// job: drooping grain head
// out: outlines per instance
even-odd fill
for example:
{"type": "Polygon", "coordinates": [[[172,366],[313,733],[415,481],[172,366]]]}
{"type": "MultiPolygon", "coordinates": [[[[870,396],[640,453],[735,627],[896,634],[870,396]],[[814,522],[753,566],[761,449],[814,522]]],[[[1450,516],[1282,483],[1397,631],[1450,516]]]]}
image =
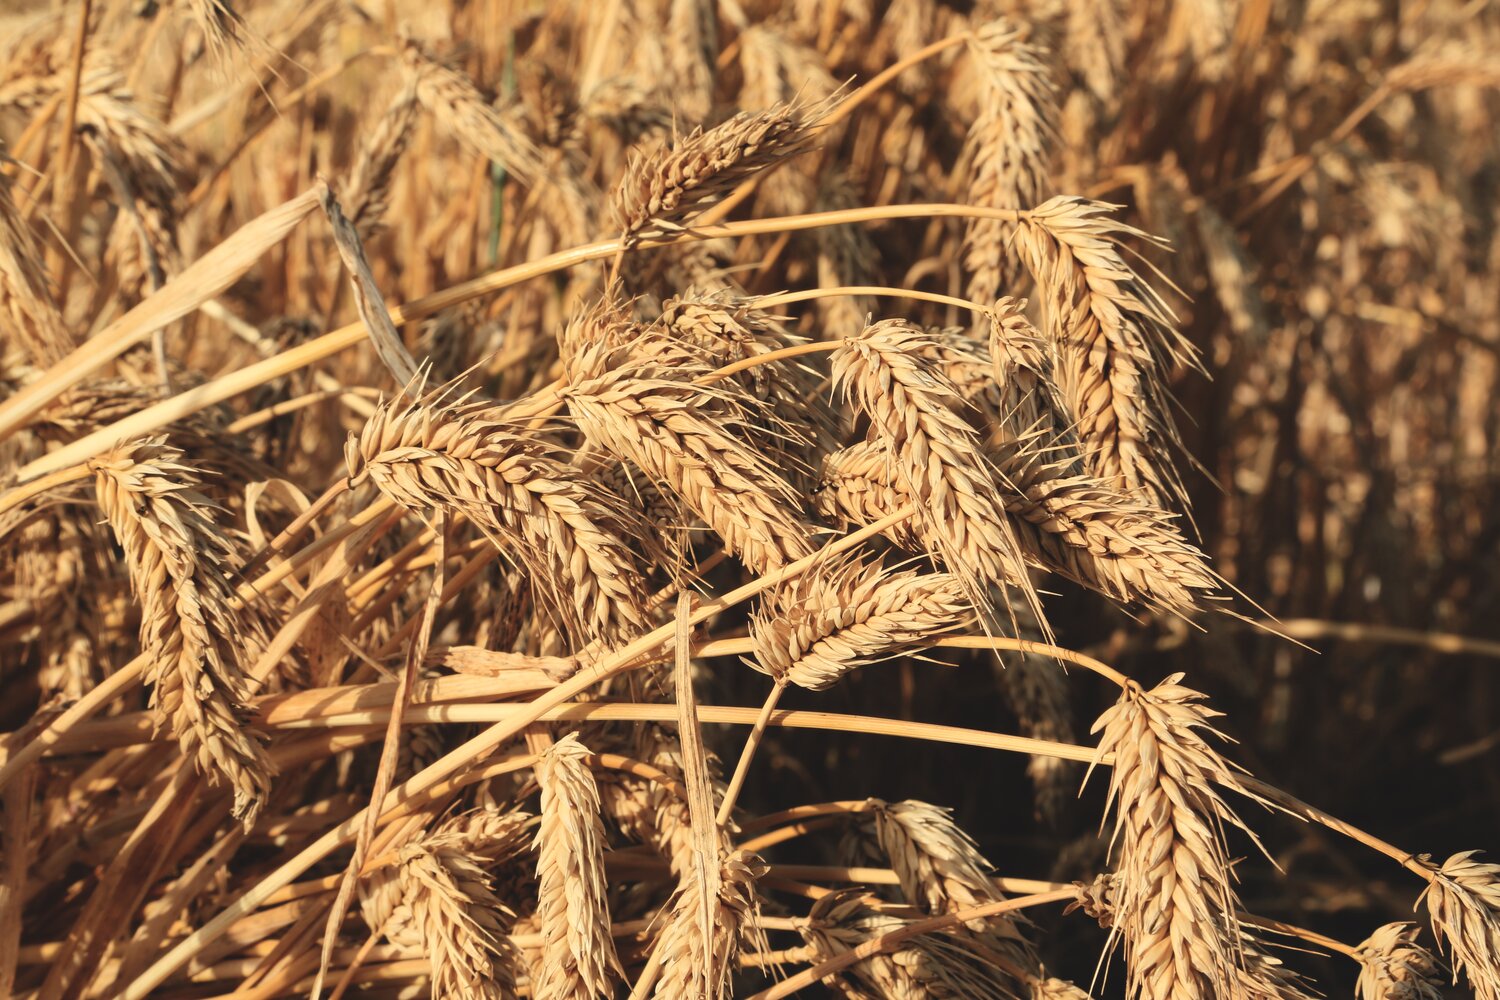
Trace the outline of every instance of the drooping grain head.
{"type": "Polygon", "coordinates": [[[230,574],[235,570],[233,553],[213,519],[215,507],[199,492],[196,471],[181,463],[182,453],[157,441],[143,441],[108,453],[91,462],[98,502],[122,549],[141,613],[140,643],[152,692],[152,710],[158,726],[170,730],[187,757],[214,782],[227,784],[234,795],[234,814],[251,827],[269,791],[273,768],[256,734],[245,725],[245,700],[249,694],[248,669],[261,638],[255,620],[236,606],[230,574]]]}
{"type": "Polygon", "coordinates": [[[431,969],[433,996],[466,1000],[508,1000],[515,995],[514,972],[517,956],[504,936],[513,915],[492,892],[488,876],[472,860],[450,845],[429,845],[419,841],[400,848],[398,870],[405,900],[431,969]]]}
{"type": "Polygon", "coordinates": [[[629,511],[575,468],[553,457],[548,446],[487,418],[488,404],[452,404],[430,398],[415,402],[405,398],[380,406],[347,449],[350,475],[367,474],[383,493],[410,510],[456,507],[488,533],[506,555],[532,570],[532,586],[561,625],[587,639],[628,634],[646,627],[645,590],[633,545],[640,537],[629,511]]]}
{"type": "Polygon", "coordinates": [[[1034,600],[1018,543],[1005,511],[996,476],[983,455],[977,436],[961,413],[964,403],[954,386],[923,355],[933,345],[929,333],[903,320],[888,320],[869,326],[860,336],[846,340],[832,355],[833,382],[871,422],[870,440],[884,444],[890,483],[906,493],[917,509],[918,524],[928,529],[920,536],[949,571],[962,579],[973,601],[984,602],[986,585],[1007,583],[1017,587],[1030,603],[1034,600]]]}
{"type": "Polygon", "coordinates": [[[533,183],[541,172],[541,155],[512,116],[502,113],[485,100],[473,80],[459,70],[441,63],[418,42],[407,40],[402,52],[404,69],[421,102],[440,124],[474,152],[501,164],[512,174],[526,183],[533,183]]]}
{"type": "Polygon", "coordinates": [[[611,212],[626,242],[634,241],[645,229],[674,229],[692,215],[704,209],[749,177],[786,157],[806,149],[813,139],[818,108],[791,102],[758,112],[742,112],[709,130],[698,129],[669,145],[648,153],[639,153],[631,160],[610,202],[611,212]]]}
{"type": "Polygon", "coordinates": [[[755,665],[783,683],[823,691],[856,668],[926,647],[942,635],[972,620],[973,612],[954,576],[888,571],[856,557],[807,571],[770,593],[752,615],[750,629],[755,645],[755,665]]]}
{"type": "MultiPolygon", "coordinates": [[[[1022,31],[1002,18],[980,26],[968,39],[968,50],[980,82],[980,110],[968,132],[966,152],[970,159],[967,199],[969,204],[998,209],[1029,209],[1042,201],[1050,187],[1048,165],[1058,111],[1046,51],[1023,39],[1022,31]]],[[[965,222],[964,265],[969,272],[968,297],[975,302],[990,302],[1015,282],[1015,262],[1007,246],[1015,225],[996,219],[972,219],[965,222]]]]}
{"type": "Polygon", "coordinates": [[[726,987],[740,951],[747,944],[755,948],[763,943],[763,934],[755,924],[760,908],[755,883],[768,869],[758,856],[737,850],[721,858],[712,874],[717,883],[710,896],[710,918],[707,934],[698,901],[701,889],[697,874],[691,870],[685,873],[656,953],[662,967],[652,995],[659,1000],[686,998],[717,1000],[725,995],[726,987]]]}

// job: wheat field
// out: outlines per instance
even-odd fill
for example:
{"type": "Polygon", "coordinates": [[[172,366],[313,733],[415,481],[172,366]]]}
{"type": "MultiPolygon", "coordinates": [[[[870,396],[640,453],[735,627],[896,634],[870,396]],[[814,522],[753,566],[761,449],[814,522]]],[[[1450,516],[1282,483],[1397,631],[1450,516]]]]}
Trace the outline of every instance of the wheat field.
{"type": "Polygon", "coordinates": [[[188,998],[1002,998],[1500,1000],[1500,809],[1500,11],[1486,0],[1069,0],[17,0],[0,16],[0,999],[188,998]]]}

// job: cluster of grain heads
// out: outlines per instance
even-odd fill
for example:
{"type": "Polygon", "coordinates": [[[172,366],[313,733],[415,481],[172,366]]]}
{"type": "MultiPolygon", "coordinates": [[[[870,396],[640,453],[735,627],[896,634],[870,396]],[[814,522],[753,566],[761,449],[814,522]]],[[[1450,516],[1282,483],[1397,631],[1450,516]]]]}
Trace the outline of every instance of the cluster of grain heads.
{"type": "Polygon", "coordinates": [[[1181,685],[1181,675],[1172,675],[1148,692],[1132,684],[1093,726],[1100,735],[1098,753],[1115,755],[1108,793],[1114,819],[1112,927],[1123,943],[1129,995],[1144,1000],[1249,996],[1259,979],[1246,984],[1247,952],[1225,831],[1228,826],[1250,833],[1222,798],[1218,788],[1236,783],[1230,765],[1204,741],[1202,733],[1216,734],[1211,724],[1214,713],[1202,704],[1203,695],[1181,685]]]}
{"type": "Polygon", "coordinates": [[[754,665],[772,676],[780,684],[792,684],[815,691],[829,688],[853,669],[923,648],[973,620],[973,611],[955,577],[945,573],[925,574],[885,570],[856,556],[799,575],[768,594],[753,614],[749,625],[755,652],[754,665]]]}
{"type": "Polygon", "coordinates": [[[538,856],[538,917],[544,939],[535,994],[540,997],[573,1000],[609,994],[613,976],[619,973],[619,964],[609,932],[610,918],[605,899],[604,838],[598,787],[587,762],[589,751],[573,733],[543,751],[535,770],[541,790],[541,820],[534,843],[538,856]]]}
{"type": "Polygon", "coordinates": [[[214,506],[198,490],[198,473],[182,463],[183,453],[155,440],[120,447],[91,462],[97,501],[122,549],[141,613],[140,642],[146,677],[152,686],[152,710],[158,726],[171,732],[188,758],[215,782],[227,784],[234,797],[233,813],[251,827],[269,792],[273,767],[254,731],[246,726],[245,700],[249,693],[249,666],[256,654],[257,622],[238,604],[231,580],[236,568],[234,554],[214,520],[214,506]]]}
{"type": "Polygon", "coordinates": [[[759,408],[739,391],[721,384],[696,385],[692,377],[702,371],[686,357],[650,357],[650,344],[613,348],[600,344],[581,349],[571,369],[567,385],[559,393],[585,439],[605,452],[628,461],[716,533],[729,553],[760,573],[774,569],[812,553],[811,528],[802,518],[802,495],[736,431],[759,408]]]}
{"type": "Polygon", "coordinates": [[[1454,973],[1464,972],[1473,991],[1480,1000],[1500,1000],[1500,866],[1475,860],[1476,850],[1454,854],[1439,867],[1423,860],[1423,865],[1431,870],[1431,882],[1424,895],[1435,936],[1451,955],[1454,973]]]}
{"type": "Polygon", "coordinates": [[[1383,925],[1357,947],[1357,957],[1361,967],[1357,988],[1359,1000],[1441,1000],[1442,994],[1437,984],[1441,972],[1438,963],[1431,953],[1416,941],[1420,930],[1415,924],[1397,922],[1383,925]]]}
{"type": "Polygon", "coordinates": [[[1012,584],[1034,601],[1014,527],[1007,515],[996,477],[983,454],[978,437],[961,412],[965,404],[954,385],[922,356],[933,340],[928,332],[901,319],[875,323],[842,343],[832,356],[833,383],[870,422],[870,439],[884,449],[888,480],[916,504],[921,543],[952,573],[960,578],[977,604],[988,586],[1012,584]]]}

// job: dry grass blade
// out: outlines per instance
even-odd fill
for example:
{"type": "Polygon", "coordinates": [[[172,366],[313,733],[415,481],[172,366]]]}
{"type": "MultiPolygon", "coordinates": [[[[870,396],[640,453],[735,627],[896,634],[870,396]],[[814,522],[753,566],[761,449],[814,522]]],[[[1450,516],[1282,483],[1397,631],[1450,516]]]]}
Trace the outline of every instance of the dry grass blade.
{"type": "Polygon", "coordinates": [[[123,550],[141,613],[140,640],[152,693],[152,709],[158,725],[170,730],[184,752],[212,781],[226,783],[234,795],[234,814],[250,828],[269,793],[272,766],[256,735],[245,726],[248,668],[256,652],[250,645],[259,631],[254,620],[236,608],[230,574],[234,571],[233,554],[213,520],[213,505],[197,490],[198,476],[181,462],[181,453],[155,441],[126,446],[91,463],[99,504],[123,550]]]}
{"type": "Polygon", "coordinates": [[[604,832],[600,816],[599,791],[587,762],[589,752],[572,733],[542,752],[535,769],[541,792],[541,819],[534,846],[538,854],[538,919],[543,937],[540,968],[533,988],[534,995],[545,1000],[578,1000],[610,994],[613,974],[620,971],[611,935],[604,874],[604,832]]]}
{"type": "Polygon", "coordinates": [[[1450,950],[1455,978],[1460,970],[1465,972],[1471,987],[1479,1000],[1497,1000],[1500,996],[1500,866],[1475,860],[1476,851],[1456,853],[1439,867],[1424,860],[1422,864],[1433,872],[1433,879],[1424,894],[1435,935],[1450,950]]]}
{"type": "Polygon", "coordinates": [[[926,647],[943,634],[959,628],[973,619],[973,611],[955,576],[888,571],[855,557],[806,573],[768,594],[751,618],[750,629],[756,652],[753,665],[771,675],[780,684],[792,684],[812,690],[826,690],[853,669],[926,647]]]}
{"type": "Polygon", "coordinates": [[[350,277],[355,303],[378,356],[400,386],[415,386],[419,380],[418,366],[408,351],[390,317],[367,260],[362,242],[356,229],[345,216],[335,196],[324,182],[317,187],[321,205],[331,225],[335,244],[350,277]]]}
{"type": "Polygon", "coordinates": [[[1430,952],[1416,942],[1420,928],[1411,923],[1390,923],[1379,928],[1357,947],[1361,969],[1357,990],[1358,1000],[1440,1000],[1442,995],[1436,984],[1439,978],[1440,967],[1430,952]]]}

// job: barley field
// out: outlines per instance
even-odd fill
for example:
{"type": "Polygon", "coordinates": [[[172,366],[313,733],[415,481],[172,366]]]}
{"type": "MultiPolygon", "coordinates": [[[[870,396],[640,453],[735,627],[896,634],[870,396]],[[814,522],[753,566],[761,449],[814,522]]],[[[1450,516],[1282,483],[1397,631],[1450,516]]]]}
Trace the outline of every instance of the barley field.
{"type": "Polygon", "coordinates": [[[1477,0],[6,0],[0,12],[0,1000],[339,998],[1122,1000],[1499,999],[1500,738],[1500,8],[1477,0]]]}

